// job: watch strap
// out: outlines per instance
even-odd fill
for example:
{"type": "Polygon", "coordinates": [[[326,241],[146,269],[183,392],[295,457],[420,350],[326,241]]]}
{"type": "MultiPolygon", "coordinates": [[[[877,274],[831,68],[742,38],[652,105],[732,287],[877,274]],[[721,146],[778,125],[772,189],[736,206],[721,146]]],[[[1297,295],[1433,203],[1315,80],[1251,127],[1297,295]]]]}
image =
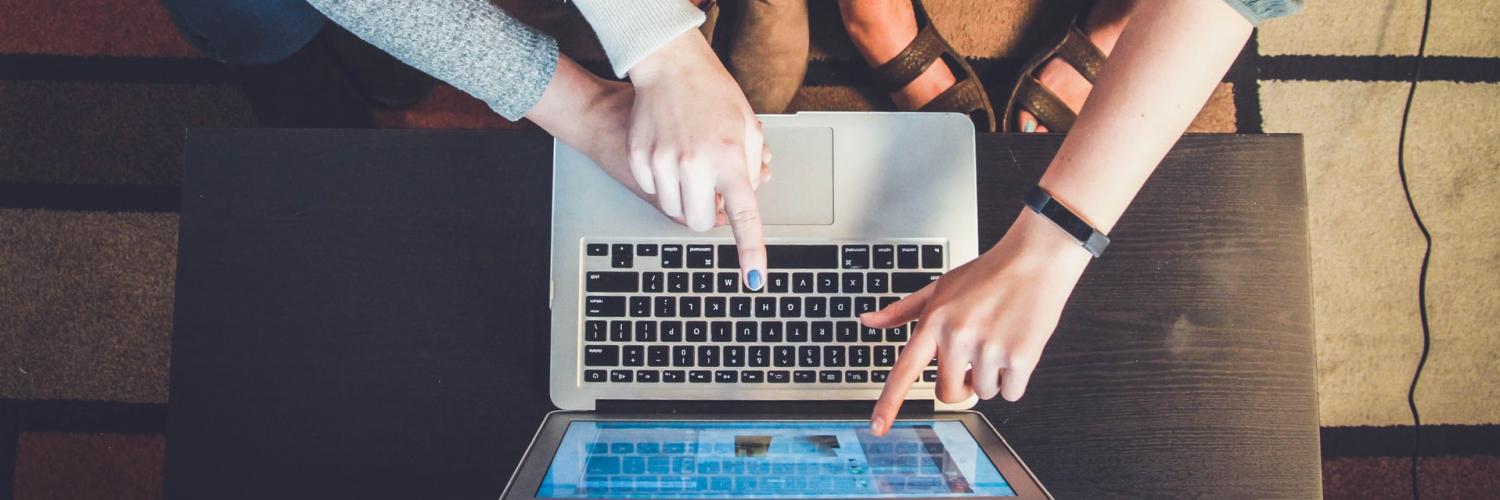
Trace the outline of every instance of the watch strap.
{"type": "Polygon", "coordinates": [[[1072,237],[1096,258],[1100,257],[1110,242],[1109,238],[1090,225],[1056,200],[1044,189],[1039,185],[1032,188],[1023,199],[1027,207],[1050,221],[1072,237]]]}

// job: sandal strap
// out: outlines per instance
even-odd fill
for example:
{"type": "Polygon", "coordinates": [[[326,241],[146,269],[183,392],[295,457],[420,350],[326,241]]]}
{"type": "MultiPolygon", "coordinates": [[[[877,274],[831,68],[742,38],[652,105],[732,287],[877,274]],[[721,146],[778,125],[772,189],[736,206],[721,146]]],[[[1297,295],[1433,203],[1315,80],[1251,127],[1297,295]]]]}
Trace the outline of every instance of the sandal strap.
{"type": "Polygon", "coordinates": [[[921,112],[930,112],[935,111],[972,113],[970,112],[985,110],[985,95],[981,86],[973,79],[965,79],[957,82],[917,110],[921,112]]]}
{"type": "Polygon", "coordinates": [[[928,23],[920,29],[915,38],[894,58],[875,69],[873,77],[874,84],[885,92],[889,93],[898,91],[922,74],[936,61],[945,50],[947,46],[932,24],[928,23]]]}
{"type": "Polygon", "coordinates": [[[1085,34],[1081,32],[1076,23],[1070,23],[1067,33],[1057,49],[1057,55],[1076,69],[1089,83],[1094,83],[1107,58],[1099,48],[1093,44],[1085,34]]]}
{"type": "Polygon", "coordinates": [[[1016,98],[1018,105],[1035,115],[1040,124],[1046,127],[1052,132],[1066,132],[1072,127],[1077,115],[1054,93],[1041,84],[1035,77],[1024,74],[1020,81],[1020,88],[1016,98]]]}

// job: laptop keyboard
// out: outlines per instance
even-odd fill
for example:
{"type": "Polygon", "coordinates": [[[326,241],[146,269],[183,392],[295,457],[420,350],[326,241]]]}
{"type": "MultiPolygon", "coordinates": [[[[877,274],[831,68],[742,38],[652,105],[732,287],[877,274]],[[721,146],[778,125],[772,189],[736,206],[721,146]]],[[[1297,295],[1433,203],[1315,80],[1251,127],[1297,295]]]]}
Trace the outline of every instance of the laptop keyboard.
{"type": "MultiPolygon", "coordinates": [[[[946,247],[942,241],[869,242],[832,244],[768,244],[768,270],[763,290],[751,291],[741,282],[735,246],[706,240],[701,242],[585,242],[584,264],[582,382],[594,384],[883,384],[916,323],[886,329],[866,328],[857,321],[861,313],[878,310],[934,281],[946,268],[946,247]]],[[[934,382],[937,373],[931,367],[923,373],[921,382],[934,382]]]]}

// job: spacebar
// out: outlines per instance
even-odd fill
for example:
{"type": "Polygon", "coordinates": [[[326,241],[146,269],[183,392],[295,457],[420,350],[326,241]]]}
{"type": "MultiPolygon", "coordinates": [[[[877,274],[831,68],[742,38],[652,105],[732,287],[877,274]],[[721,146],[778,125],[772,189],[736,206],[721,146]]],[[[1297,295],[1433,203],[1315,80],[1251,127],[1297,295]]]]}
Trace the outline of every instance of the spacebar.
{"type": "Polygon", "coordinates": [[[769,269],[837,269],[839,266],[837,245],[767,245],[768,263],[769,269]]]}

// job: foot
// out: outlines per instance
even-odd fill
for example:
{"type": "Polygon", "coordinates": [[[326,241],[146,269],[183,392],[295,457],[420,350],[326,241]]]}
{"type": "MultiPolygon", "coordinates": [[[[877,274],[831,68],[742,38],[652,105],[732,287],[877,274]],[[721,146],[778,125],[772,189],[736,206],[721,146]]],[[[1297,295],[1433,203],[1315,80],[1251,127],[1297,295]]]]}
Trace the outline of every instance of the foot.
{"type": "MultiPolygon", "coordinates": [[[[893,59],[915,39],[918,32],[914,9],[910,0],[839,0],[840,11],[846,30],[854,44],[871,67],[877,67],[893,59]]],[[[920,108],[956,83],[957,77],[944,61],[938,60],[909,84],[891,95],[892,99],[900,110],[913,110],[920,108]]]]}
{"type": "MultiPolygon", "coordinates": [[[[1110,54],[1127,22],[1137,0],[1103,0],[1096,3],[1080,28],[1093,44],[1099,48],[1106,56],[1110,54]]],[[[1080,111],[1092,89],[1092,84],[1070,65],[1059,57],[1052,57],[1039,68],[1037,78],[1041,85],[1055,94],[1076,114],[1080,111]]],[[[1048,132],[1047,127],[1041,125],[1032,113],[1022,109],[1017,112],[1016,120],[1022,132],[1048,132]]]]}

